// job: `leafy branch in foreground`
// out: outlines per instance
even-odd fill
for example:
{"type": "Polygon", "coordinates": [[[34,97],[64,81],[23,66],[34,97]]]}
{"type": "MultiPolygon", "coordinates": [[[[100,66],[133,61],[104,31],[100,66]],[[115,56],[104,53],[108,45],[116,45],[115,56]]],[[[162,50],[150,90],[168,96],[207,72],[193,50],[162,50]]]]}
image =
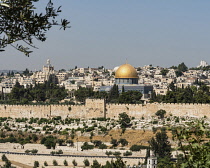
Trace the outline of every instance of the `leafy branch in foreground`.
{"type": "Polygon", "coordinates": [[[22,52],[27,56],[31,53],[30,48],[38,48],[32,44],[35,39],[44,42],[46,39],[46,32],[56,25],[63,29],[70,28],[69,23],[66,19],[61,19],[60,23],[56,19],[61,11],[61,7],[54,8],[52,1],[50,0],[46,6],[44,13],[39,13],[35,12],[36,8],[34,3],[40,0],[2,0],[0,3],[0,52],[5,51],[4,47],[5,48],[9,45],[22,52]]]}
{"type": "Polygon", "coordinates": [[[201,168],[210,167],[210,133],[208,124],[203,121],[205,120],[199,120],[194,123],[189,124],[189,126],[187,127],[182,128],[174,130],[173,131],[174,139],[178,141],[178,145],[181,150],[184,154],[184,161],[181,165],[182,168],[188,168],[188,167],[192,168],[196,168],[200,167],[201,168]]]}

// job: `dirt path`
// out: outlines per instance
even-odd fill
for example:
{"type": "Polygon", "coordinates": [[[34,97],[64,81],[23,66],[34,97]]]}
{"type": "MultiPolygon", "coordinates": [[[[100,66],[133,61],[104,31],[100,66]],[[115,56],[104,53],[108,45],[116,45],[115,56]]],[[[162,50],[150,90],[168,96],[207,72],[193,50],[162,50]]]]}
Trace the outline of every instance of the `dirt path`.
{"type": "Polygon", "coordinates": [[[19,162],[13,161],[11,161],[12,164],[18,166],[22,168],[34,168],[31,166],[29,166],[25,164],[19,162]]]}

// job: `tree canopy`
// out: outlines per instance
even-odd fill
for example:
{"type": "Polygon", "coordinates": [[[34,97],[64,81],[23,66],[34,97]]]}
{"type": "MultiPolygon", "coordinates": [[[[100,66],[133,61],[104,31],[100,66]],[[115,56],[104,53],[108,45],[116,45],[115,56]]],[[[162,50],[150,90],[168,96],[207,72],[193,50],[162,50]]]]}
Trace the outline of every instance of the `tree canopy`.
{"type": "Polygon", "coordinates": [[[153,91],[150,101],[152,102],[156,102],[173,103],[210,103],[210,94],[209,90],[210,90],[209,86],[205,85],[200,85],[199,87],[193,86],[189,86],[185,88],[177,88],[171,85],[169,86],[170,90],[168,91],[167,91],[166,95],[156,95],[153,91]]]}
{"type": "Polygon", "coordinates": [[[178,65],[178,70],[182,72],[184,72],[188,70],[188,68],[184,63],[183,61],[182,63],[178,65]]]}
{"type": "Polygon", "coordinates": [[[61,7],[55,8],[53,5],[52,0],[49,1],[45,8],[45,12],[37,12],[35,4],[37,2],[40,0],[2,0],[0,3],[0,51],[5,51],[5,48],[9,45],[22,52],[27,56],[32,52],[29,48],[37,48],[33,45],[34,39],[42,42],[46,40],[46,35],[47,31],[51,29],[53,26],[57,25],[64,29],[69,28],[68,24],[70,23],[65,19],[61,19],[61,21],[57,21],[56,19],[61,11],[61,7]]]}
{"type": "Polygon", "coordinates": [[[119,103],[135,104],[137,104],[141,103],[141,101],[142,93],[138,91],[126,91],[128,92],[123,92],[120,94],[118,99],[119,103]]]}
{"type": "Polygon", "coordinates": [[[99,91],[93,91],[93,88],[87,88],[81,87],[77,90],[74,92],[76,100],[82,102],[80,103],[84,103],[86,98],[97,98],[104,99],[109,103],[116,103],[133,104],[140,104],[142,103],[141,99],[142,95],[142,93],[138,91],[130,91],[119,93],[118,88],[119,87],[115,84],[110,91],[111,92],[99,91]]]}
{"type": "Polygon", "coordinates": [[[162,109],[159,110],[154,114],[160,117],[162,119],[163,119],[165,114],[166,114],[166,111],[162,109]]]}
{"type": "Polygon", "coordinates": [[[204,120],[197,120],[196,122],[190,123],[186,127],[173,130],[174,139],[178,141],[178,146],[184,154],[183,163],[181,163],[181,167],[184,168],[189,168],[187,167],[194,168],[203,168],[210,167],[210,145],[209,136],[210,138],[209,124],[205,123],[204,120]]]}
{"type": "Polygon", "coordinates": [[[35,100],[38,102],[44,102],[48,99],[50,103],[57,102],[63,99],[67,96],[67,92],[64,87],[61,87],[53,83],[50,83],[46,82],[42,84],[35,84],[35,86],[34,87],[30,86],[26,87],[26,88],[18,82],[17,81],[11,92],[9,95],[8,99],[9,103],[16,104],[27,104],[35,100]]]}

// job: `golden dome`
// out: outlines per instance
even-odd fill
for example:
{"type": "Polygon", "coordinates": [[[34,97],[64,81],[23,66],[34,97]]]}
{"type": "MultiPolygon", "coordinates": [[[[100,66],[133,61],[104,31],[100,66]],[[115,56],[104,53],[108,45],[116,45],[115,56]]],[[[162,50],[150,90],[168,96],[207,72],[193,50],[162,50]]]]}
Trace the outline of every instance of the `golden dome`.
{"type": "Polygon", "coordinates": [[[128,64],[124,64],[120,66],[115,73],[115,78],[138,78],[138,75],[136,70],[132,65],[128,64]]]}

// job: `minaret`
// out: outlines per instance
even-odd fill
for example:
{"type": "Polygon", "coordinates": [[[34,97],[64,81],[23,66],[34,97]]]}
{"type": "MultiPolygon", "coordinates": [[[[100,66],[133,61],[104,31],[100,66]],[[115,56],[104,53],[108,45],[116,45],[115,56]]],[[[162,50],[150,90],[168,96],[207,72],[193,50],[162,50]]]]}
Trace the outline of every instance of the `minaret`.
{"type": "Polygon", "coordinates": [[[150,156],[147,160],[147,168],[157,168],[157,156],[156,158],[153,151],[150,151],[150,156]]]}

